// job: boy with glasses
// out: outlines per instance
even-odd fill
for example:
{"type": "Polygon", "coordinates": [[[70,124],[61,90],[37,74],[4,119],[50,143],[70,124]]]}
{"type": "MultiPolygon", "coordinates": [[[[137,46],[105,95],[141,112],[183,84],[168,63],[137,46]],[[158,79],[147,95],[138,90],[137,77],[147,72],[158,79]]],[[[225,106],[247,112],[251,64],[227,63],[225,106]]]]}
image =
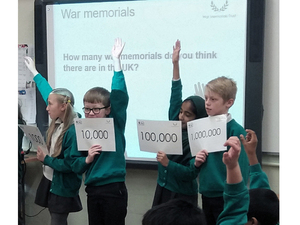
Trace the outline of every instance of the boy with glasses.
{"type": "Polygon", "coordinates": [[[117,38],[112,50],[112,56],[114,63],[114,75],[112,79],[112,89],[111,93],[103,87],[95,87],[87,91],[83,99],[84,105],[83,109],[86,118],[104,118],[108,117],[114,119],[114,123],[116,146],[116,152],[102,152],[102,147],[99,145],[94,145],[86,152],[73,152],[72,156],[74,160],[72,164],[73,171],[79,173],[85,173],[85,183],[86,187],[89,225],[113,225],[117,224],[120,225],[125,224],[125,219],[127,212],[127,205],[128,195],[125,183],[126,165],[124,153],[125,149],[125,136],[126,112],[128,104],[128,95],[124,77],[121,67],[120,56],[124,46],[121,39],[117,38]]]}

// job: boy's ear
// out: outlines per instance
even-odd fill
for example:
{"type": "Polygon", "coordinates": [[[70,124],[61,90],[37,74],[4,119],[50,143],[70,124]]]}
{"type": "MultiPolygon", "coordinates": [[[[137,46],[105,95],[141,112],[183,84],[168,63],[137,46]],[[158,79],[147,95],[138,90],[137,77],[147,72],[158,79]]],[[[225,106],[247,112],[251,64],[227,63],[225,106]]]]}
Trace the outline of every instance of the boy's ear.
{"type": "Polygon", "coordinates": [[[256,218],[254,217],[252,217],[251,220],[251,225],[258,225],[259,224],[256,218]]]}
{"type": "Polygon", "coordinates": [[[105,114],[106,116],[110,114],[111,110],[111,106],[107,107],[109,108],[105,108],[105,114]]]}
{"type": "Polygon", "coordinates": [[[230,98],[232,99],[229,99],[226,103],[227,108],[229,109],[234,103],[234,99],[230,98]]]}

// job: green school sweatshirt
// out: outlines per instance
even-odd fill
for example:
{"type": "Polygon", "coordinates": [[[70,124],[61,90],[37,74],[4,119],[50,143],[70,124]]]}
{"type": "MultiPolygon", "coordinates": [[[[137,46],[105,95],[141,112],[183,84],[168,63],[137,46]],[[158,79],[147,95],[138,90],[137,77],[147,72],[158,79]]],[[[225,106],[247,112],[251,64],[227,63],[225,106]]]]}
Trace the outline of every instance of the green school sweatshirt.
{"type": "Polygon", "coordinates": [[[62,146],[61,154],[56,157],[52,157],[47,154],[44,160],[44,164],[49,166],[49,167],[53,168],[53,176],[51,184],[50,191],[51,192],[57,195],[67,197],[74,197],[78,195],[82,180],[82,175],[73,172],[71,166],[72,160],[70,156],[71,151],[77,150],[76,133],[74,124],[69,127],[69,128],[64,135],[63,139],[62,146]]]}

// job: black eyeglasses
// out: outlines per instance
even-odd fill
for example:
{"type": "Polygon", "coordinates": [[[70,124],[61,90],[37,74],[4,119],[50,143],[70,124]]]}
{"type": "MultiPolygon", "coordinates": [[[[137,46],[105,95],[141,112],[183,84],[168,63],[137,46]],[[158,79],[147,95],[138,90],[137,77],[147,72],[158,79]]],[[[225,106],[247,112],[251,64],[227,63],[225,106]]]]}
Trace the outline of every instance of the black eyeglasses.
{"type": "Polygon", "coordinates": [[[100,110],[103,109],[108,108],[108,106],[104,106],[106,107],[98,108],[87,108],[83,107],[82,109],[84,113],[89,114],[92,110],[94,114],[96,114],[100,113],[100,110]]]}

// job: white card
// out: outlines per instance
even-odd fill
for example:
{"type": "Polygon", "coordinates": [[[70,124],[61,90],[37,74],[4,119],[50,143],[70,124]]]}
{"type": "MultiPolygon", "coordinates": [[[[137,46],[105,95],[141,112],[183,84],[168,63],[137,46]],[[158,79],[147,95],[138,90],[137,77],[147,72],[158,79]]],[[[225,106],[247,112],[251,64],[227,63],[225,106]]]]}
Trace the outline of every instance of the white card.
{"type": "Polygon", "coordinates": [[[137,120],[137,125],[139,144],[141,151],[157,153],[159,151],[163,151],[167,154],[171,154],[182,155],[182,134],[181,121],[163,121],[141,120],[137,120]]]}
{"type": "Polygon", "coordinates": [[[204,149],[210,152],[225,151],[227,148],[223,146],[227,139],[227,115],[219,115],[217,116],[212,116],[204,118],[191,121],[187,123],[187,127],[190,147],[192,155],[195,156],[199,151],[204,149]]]}
{"type": "Polygon", "coordinates": [[[102,151],[107,151],[111,152],[116,151],[115,144],[115,138],[114,123],[113,118],[75,118],[74,123],[76,131],[77,143],[79,151],[88,151],[91,146],[96,144],[102,146],[102,151]]]}
{"type": "Polygon", "coordinates": [[[40,131],[37,126],[23,125],[19,125],[21,124],[17,125],[21,128],[24,133],[30,140],[32,144],[35,149],[38,149],[39,146],[45,154],[48,154],[47,147],[43,137],[40,131]]]}

